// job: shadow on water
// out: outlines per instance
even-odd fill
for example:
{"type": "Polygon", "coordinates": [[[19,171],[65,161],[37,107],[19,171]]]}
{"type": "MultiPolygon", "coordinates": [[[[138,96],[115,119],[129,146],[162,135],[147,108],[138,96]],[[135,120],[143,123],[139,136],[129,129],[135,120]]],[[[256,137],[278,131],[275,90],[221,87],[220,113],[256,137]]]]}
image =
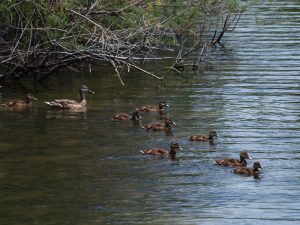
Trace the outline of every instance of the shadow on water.
{"type": "MultiPolygon", "coordinates": [[[[296,224],[300,219],[299,189],[300,129],[300,83],[299,68],[300,50],[294,46],[299,45],[299,4],[295,1],[264,2],[245,13],[235,31],[223,38],[225,48],[212,51],[216,63],[207,65],[205,70],[184,72],[184,76],[168,76],[166,80],[159,81],[135,71],[122,76],[128,88],[123,89],[113,71],[108,68],[96,68],[90,73],[74,74],[62,73],[50,78],[44,86],[38,86],[34,93],[40,100],[25,110],[0,110],[0,224],[10,225],[19,224],[204,224],[275,224],[296,224]],[[260,161],[263,169],[258,179],[236,175],[231,168],[214,166],[212,160],[225,157],[235,157],[242,150],[248,151],[255,161],[260,161]],[[87,97],[88,107],[86,111],[76,112],[50,110],[44,101],[59,98],[79,99],[78,88],[84,83],[96,93],[87,97]],[[166,101],[170,106],[163,115],[156,113],[143,113],[140,124],[129,121],[112,121],[112,114],[119,112],[131,113],[139,106],[147,104],[157,105],[159,101],[166,101]],[[177,152],[176,159],[144,156],[137,150],[155,147],[168,149],[172,141],[178,142],[185,150],[177,152]],[[168,116],[177,122],[170,133],[146,131],[139,126],[162,121],[168,116]],[[197,134],[207,134],[210,129],[216,129],[220,137],[213,142],[189,142],[189,136],[197,134]]],[[[11,93],[2,88],[0,102],[24,96],[29,88],[11,93]]]]}

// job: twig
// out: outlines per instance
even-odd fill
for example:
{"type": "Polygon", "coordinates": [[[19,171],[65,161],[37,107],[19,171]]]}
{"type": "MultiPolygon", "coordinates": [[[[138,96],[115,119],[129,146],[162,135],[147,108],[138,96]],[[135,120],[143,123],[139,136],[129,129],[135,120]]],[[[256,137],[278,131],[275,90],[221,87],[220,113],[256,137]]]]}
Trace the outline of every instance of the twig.
{"type": "Polygon", "coordinates": [[[110,60],[110,62],[115,69],[115,73],[116,72],[118,77],[120,81],[124,88],[125,87],[126,89],[126,86],[123,81],[118,70],[118,67],[116,66],[114,61],[112,60],[110,60]]]}

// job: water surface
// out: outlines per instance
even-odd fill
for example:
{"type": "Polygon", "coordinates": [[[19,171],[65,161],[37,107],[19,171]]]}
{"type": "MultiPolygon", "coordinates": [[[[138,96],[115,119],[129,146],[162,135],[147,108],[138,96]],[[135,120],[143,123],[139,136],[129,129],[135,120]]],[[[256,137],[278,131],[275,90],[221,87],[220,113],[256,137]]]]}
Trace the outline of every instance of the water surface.
{"type": "MultiPolygon", "coordinates": [[[[300,64],[300,6],[298,1],[264,1],[244,14],[235,32],[226,34],[223,40],[224,47],[212,51],[215,63],[196,73],[187,73],[182,76],[170,76],[162,82],[135,71],[122,77],[129,88],[123,89],[113,71],[108,68],[95,68],[91,74],[86,73],[78,74],[62,73],[49,79],[46,83],[35,90],[29,85],[24,85],[38,96],[39,102],[32,108],[22,111],[0,110],[0,225],[33,224],[191,224],[300,224],[300,187],[300,64]],[[156,104],[161,100],[165,100],[171,105],[166,112],[177,124],[172,133],[146,132],[133,122],[115,122],[110,119],[115,112],[132,112],[135,107],[145,104],[156,104]],[[264,168],[259,180],[232,174],[232,168],[221,168],[213,165],[213,159],[224,157],[237,157],[241,150],[247,150],[256,161],[260,161],[264,168]],[[56,98],[78,98],[78,88],[83,82],[97,93],[87,96],[89,107],[87,112],[59,112],[51,110],[42,102],[56,98]],[[169,148],[171,141],[179,142],[185,150],[177,153],[177,162],[166,158],[142,156],[137,150],[153,147],[169,148]],[[188,142],[188,135],[206,133],[214,127],[220,136],[214,144],[188,142]]],[[[1,102],[24,95],[25,90],[13,93],[2,88],[1,102]]],[[[143,114],[141,124],[163,120],[162,114],[143,114]]]]}

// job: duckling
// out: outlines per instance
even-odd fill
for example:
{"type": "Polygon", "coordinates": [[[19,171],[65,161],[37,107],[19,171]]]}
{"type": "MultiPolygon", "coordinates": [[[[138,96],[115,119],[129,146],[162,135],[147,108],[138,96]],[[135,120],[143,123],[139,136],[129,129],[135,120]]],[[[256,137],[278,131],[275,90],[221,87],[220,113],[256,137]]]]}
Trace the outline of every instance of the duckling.
{"type": "Polygon", "coordinates": [[[252,160],[252,159],[248,154],[248,153],[244,151],[245,152],[240,152],[240,160],[231,158],[226,158],[218,160],[216,160],[213,162],[217,165],[226,166],[240,167],[244,167],[247,166],[247,161],[244,159],[248,159],[252,160]]]}
{"type": "Polygon", "coordinates": [[[142,117],[140,116],[138,111],[134,111],[131,115],[131,117],[129,114],[123,113],[117,113],[113,115],[113,119],[116,120],[135,120],[135,121],[140,119],[142,117]]]}
{"type": "Polygon", "coordinates": [[[171,118],[166,118],[165,121],[165,123],[147,124],[149,125],[141,126],[141,127],[146,130],[160,131],[165,130],[165,131],[167,130],[171,130],[171,124],[172,124],[176,125],[177,124],[170,119],[171,118]]]}
{"type": "Polygon", "coordinates": [[[165,149],[155,148],[145,150],[141,150],[139,151],[143,154],[152,155],[159,155],[163,156],[164,155],[168,155],[173,159],[175,159],[176,151],[177,150],[182,150],[182,148],[178,145],[180,144],[172,142],[170,146],[170,150],[169,151],[165,149]]]}
{"type": "Polygon", "coordinates": [[[5,102],[7,103],[1,104],[1,106],[6,107],[26,107],[32,105],[32,101],[30,100],[39,100],[36,97],[29,93],[28,93],[25,100],[12,100],[5,102]]]}
{"type": "Polygon", "coordinates": [[[240,174],[246,176],[252,176],[257,177],[259,174],[260,173],[259,168],[262,168],[259,162],[254,162],[253,166],[253,170],[252,168],[244,167],[236,168],[234,171],[235,174],[240,174]]]}
{"type": "Polygon", "coordinates": [[[214,137],[218,137],[218,136],[215,130],[211,130],[208,135],[198,135],[190,136],[189,140],[192,141],[204,141],[202,142],[209,141],[213,141],[214,139],[214,137]]]}
{"type": "Polygon", "coordinates": [[[80,96],[80,100],[79,102],[74,100],[64,99],[55,99],[54,101],[48,102],[48,101],[44,103],[48,104],[51,108],[62,109],[71,109],[78,110],[82,109],[86,107],[87,103],[85,96],[85,92],[90,93],[95,93],[86,86],[84,84],[79,90],[80,96]]]}
{"type": "Polygon", "coordinates": [[[164,107],[169,107],[169,106],[166,102],[162,101],[160,101],[158,107],[154,106],[144,106],[136,108],[137,111],[142,112],[161,112],[161,114],[164,110],[164,107]]]}

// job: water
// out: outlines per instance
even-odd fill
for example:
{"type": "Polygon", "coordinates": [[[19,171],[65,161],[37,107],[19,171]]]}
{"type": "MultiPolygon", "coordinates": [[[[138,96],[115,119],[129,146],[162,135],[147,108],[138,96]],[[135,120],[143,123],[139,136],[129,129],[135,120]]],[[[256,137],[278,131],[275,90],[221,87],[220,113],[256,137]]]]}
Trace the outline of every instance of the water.
{"type": "MultiPolygon", "coordinates": [[[[265,1],[245,13],[234,33],[226,34],[223,40],[224,48],[212,51],[217,62],[208,66],[207,70],[194,74],[189,73],[182,76],[169,76],[163,83],[136,71],[122,77],[129,88],[123,90],[113,71],[106,68],[94,69],[92,74],[61,74],[48,80],[44,86],[39,86],[35,93],[39,99],[34,108],[23,111],[0,110],[0,225],[31,224],[215,224],[299,224],[300,216],[299,190],[300,166],[300,68],[299,64],[300,54],[300,8],[299,1],[265,1]],[[164,99],[171,105],[167,110],[168,115],[177,123],[172,133],[147,132],[141,129],[137,123],[111,121],[111,115],[117,112],[130,112],[137,106],[159,102],[164,99]],[[232,168],[221,168],[213,165],[212,160],[224,157],[237,157],[241,150],[247,150],[256,161],[260,161],[264,169],[259,179],[232,174],[232,168]],[[76,113],[51,111],[43,101],[59,98],[78,98],[77,88],[84,82],[97,93],[88,96],[89,111],[76,113]],[[138,150],[153,147],[169,148],[171,141],[177,141],[185,149],[177,154],[177,162],[166,158],[149,157],[139,154],[138,150]],[[216,128],[220,137],[214,144],[188,142],[188,135],[208,132],[212,128],[216,128]]],[[[9,99],[19,97],[28,90],[12,93],[3,88],[1,103],[9,99]]],[[[142,124],[161,120],[163,116],[154,113],[143,115],[142,124]]],[[[32,87],[25,83],[25,88],[33,92],[32,87]]]]}

